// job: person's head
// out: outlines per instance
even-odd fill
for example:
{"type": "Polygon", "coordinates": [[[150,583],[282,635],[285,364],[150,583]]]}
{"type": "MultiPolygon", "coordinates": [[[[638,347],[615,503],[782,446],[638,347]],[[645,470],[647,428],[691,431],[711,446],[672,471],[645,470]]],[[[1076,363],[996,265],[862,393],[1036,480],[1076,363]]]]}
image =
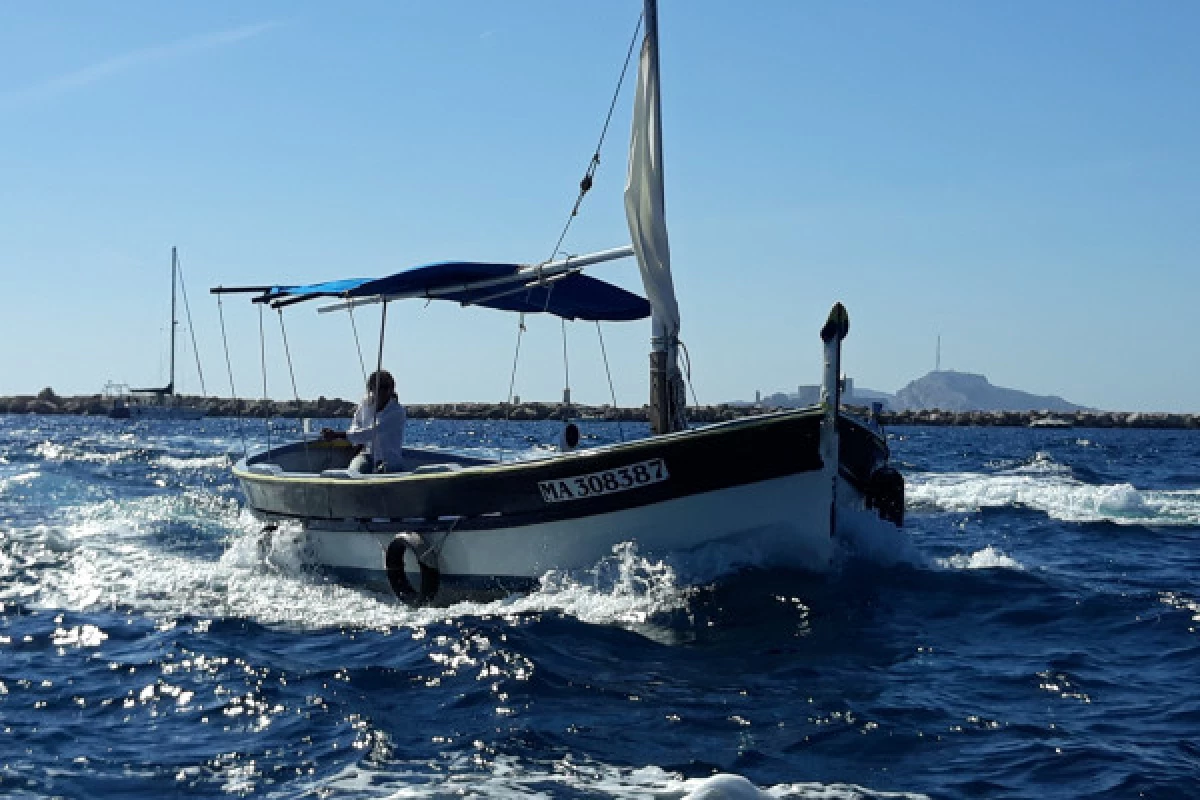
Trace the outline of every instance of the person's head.
{"type": "Polygon", "coordinates": [[[380,370],[368,376],[367,385],[367,390],[370,395],[375,398],[378,407],[385,405],[392,399],[397,397],[395,389],[395,382],[393,377],[387,370],[380,370]]]}

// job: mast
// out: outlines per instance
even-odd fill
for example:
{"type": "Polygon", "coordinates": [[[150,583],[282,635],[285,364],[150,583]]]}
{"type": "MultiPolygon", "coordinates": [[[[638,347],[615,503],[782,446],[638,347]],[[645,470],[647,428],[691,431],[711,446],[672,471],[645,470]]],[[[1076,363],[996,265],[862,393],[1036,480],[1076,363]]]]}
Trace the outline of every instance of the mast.
{"type": "Polygon", "coordinates": [[[170,350],[170,363],[169,382],[167,386],[167,395],[174,396],[175,362],[177,316],[176,305],[177,259],[177,251],[175,246],[172,247],[171,300],[170,350]]]}
{"type": "Polygon", "coordinates": [[[680,317],[672,281],[669,246],[665,217],[657,14],[656,0],[644,0],[645,35],[640,56],[632,125],[625,200],[627,221],[647,297],[652,307],[652,321],[650,389],[650,421],[653,434],[661,434],[685,429],[686,398],[683,380],[678,364],[680,317]]]}
{"type": "Polygon", "coordinates": [[[820,431],[820,452],[829,493],[829,536],[834,536],[837,529],[837,483],[839,478],[841,458],[838,425],[838,417],[841,400],[841,345],[849,330],[848,314],[842,303],[836,302],[820,333],[823,342],[824,362],[820,402],[823,414],[820,431]]]}

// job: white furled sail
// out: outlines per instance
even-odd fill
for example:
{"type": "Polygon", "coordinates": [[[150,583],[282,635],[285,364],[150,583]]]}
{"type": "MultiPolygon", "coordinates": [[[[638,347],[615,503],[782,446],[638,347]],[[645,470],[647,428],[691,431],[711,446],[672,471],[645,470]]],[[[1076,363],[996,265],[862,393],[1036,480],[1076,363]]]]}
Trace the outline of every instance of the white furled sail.
{"type": "Polygon", "coordinates": [[[661,424],[654,424],[655,433],[683,429],[683,382],[678,367],[678,341],[680,317],[673,284],[665,213],[656,0],[645,0],[645,34],[640,56],[632,124],[627,179],[624,197],[627,219],[647,298],[652,306],[652,412],[657,404],[663,417],[661,424]]]}

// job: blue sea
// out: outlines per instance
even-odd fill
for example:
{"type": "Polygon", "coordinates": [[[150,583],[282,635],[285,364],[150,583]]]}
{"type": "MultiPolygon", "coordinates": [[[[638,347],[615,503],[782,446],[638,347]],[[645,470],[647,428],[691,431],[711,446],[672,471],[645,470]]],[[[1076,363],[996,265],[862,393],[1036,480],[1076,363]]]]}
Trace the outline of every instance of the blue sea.
{"type": "MultiPolygon", "coordinates": [[[[1200,798],[1200,431],[893,428],[888,439],[909,487],[905,529],[858,520],[847,529],[836,568],[816,574],[790,565],[777,542],[650,557],[627,544],[589,570],[545,575],[540,590],[491,602],[416,609],[306,570],[283,536],[264,549],[228,468],[244,447],[236,419],[145,422],[0,415],[0,796],[8,798],[250,797],[839,798],[1200,798]]],[[[524,458],[557,439],[555,424],[412,421],[409,441],[524,458]]],[[[586,423],[587,444],[646,434],[644,426],[586,423]]],[[[266,444],[262,420],[244,423],[248,448],[266,444]]],[[[296,423],[276,422],[274,439],[299,437],[296,423]]]]}

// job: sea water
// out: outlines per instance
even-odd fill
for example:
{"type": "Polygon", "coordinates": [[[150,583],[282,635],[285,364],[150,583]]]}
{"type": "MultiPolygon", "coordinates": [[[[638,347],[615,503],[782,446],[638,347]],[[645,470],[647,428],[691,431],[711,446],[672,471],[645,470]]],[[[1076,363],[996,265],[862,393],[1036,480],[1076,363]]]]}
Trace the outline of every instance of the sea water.
{"type": "MultiPolygon", "coordinates": [[[[0,797],[539,797],[554,798],[1199,797],[1200,781],[1200,433],[1192,431],[893,428],[888,441],[908,484],[908,519],[902,531],[867,517],[844,517],[841,555],[832,571],[813,573],[789,561],[787,542],[766,538],[651,558],[629,543],[586,571],[547,574],[534,593],[441,608],[413,608],[308,571],[283,536],[264,549],[228,470],[234,458],[267,442],[263,421],[134,422],[74,417],[0,416],[0,797]]],[[[555,423],[411,421],[409,441],[482,454],[529,458],[558,440],[555,423]]],[[[647,434],[643,426],[584,423],[585,445],[647,434]]],[[[275,421],[272,441],[302,436],[299,424],[275,421]]]]}

